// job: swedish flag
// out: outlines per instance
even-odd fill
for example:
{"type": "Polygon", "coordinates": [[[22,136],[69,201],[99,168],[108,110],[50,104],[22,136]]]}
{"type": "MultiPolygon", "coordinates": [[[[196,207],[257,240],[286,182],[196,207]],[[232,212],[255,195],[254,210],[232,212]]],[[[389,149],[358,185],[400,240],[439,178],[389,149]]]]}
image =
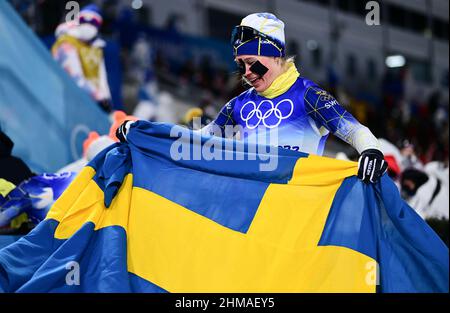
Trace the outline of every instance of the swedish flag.
{"type": "Polygon", "coordinates": [[[182,127],[140,121],[133,124],[127,137],[128,143],[112,145],[97,156],[79,175],[53,206],[46,218],[28,235],[0,251],[0,289],[9,292],[448,292],[448,248],[417,214],[400,197],[396,187],[385,174],[377,185],[366,185],[356,178],[357,163],[332,159],[281,149],[267,156],[277,158],[277,167],[271,171],[261,171],[260,167],[265,160],[253,158],[249,145],[219,138],[203,137],[182,127]],[[223,157],[206,160],[204,156],[195,158],[196,152],[212,142],[207,148],[214,153],[220,150],[223,157]],[[183,148],[190,158],[174,158],[174,147],[183,148]]]}

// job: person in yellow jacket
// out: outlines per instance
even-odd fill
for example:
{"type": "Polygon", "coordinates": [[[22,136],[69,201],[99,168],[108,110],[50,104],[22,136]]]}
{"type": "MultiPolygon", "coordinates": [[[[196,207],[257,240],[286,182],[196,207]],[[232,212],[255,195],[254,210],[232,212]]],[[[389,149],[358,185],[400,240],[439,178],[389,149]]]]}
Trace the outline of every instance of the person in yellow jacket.
{"type": "Polygon", "coordinates": [[[98,38],[98,31],[103,21],[97,5],[88,5],[79,12],[79,21],[71,21],[60,24],[57,28],[55,32],[57,39],[52,48],[52,54],[54,58],[75,81],[79,87],[86,91],[100,106],[105,112],[111,112],[111,95],[107,80],[107,75],[104,61],[103,50],[105,43],[102,39],[98,38]]]}

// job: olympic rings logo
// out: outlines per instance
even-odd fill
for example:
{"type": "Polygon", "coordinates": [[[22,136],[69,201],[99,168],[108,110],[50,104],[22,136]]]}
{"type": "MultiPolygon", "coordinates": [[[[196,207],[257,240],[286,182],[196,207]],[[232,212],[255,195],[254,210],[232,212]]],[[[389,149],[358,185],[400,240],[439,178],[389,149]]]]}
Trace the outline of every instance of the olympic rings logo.
{"type": "Polygon", "coordinates": [[[334,97],[328,94],[325,94],[321,96],[320,95],[319,100],[324,101],[330,101],[334,100],[334,97]]]}
{"type": "Polygon", "coordinates": [[[245,122],[248,129],[254,129],[259,126],[262,122],[265,127],[270,128],[275,128],[280,124],[282,120],[289,118],[292,114],[294,110],[294,106],[293,102],[289,99],[284,99],[279,102],[275,105],[271,100],[265,100],[261,101],[258,105],[253,101],[249,101],[245,103],[242,107],[240,111],[240,115],[241,119],[245,122]],[[283,114],[283,112],[279,109],[280,105],[285,102],[289,104],[290,108],[287,114],[283,114]],[[261,105],[266,102],[270,104],[270,108],[263,113],[260,109],[261,105]],[[269,124],[265,121],[272,116],[275,116],[277,121],[275,124],[269,124]],[[243,116],[245,108],[251,104],[252,108],[245,117],[243,116]],[[258,121],[255,123],[248,123],[253,118],[258,121]]]}

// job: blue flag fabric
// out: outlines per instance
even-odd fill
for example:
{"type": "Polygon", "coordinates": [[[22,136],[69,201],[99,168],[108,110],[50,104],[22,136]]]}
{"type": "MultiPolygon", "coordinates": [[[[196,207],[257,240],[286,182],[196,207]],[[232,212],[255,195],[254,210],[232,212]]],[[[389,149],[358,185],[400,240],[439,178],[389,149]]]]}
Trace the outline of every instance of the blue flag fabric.
{"type": "Polygon", "coordinates": [[[376,185],[366,185],[356,178],[357,163],[315,156],[283,149],[272,149],[214,137],[205,137],[179,126],[139,121],[133,124],[127,137],[128,143],[114,144],[103,151],[81,172],[53,206],[47,216],[31,233],[0,251],[0,290],[7,292],[448,292],[448,248],[425,222],[402,200],[396,187],[386,174],[376,185]],[[261,171],[261,167],[275,160],[277,166],[270,171],[261,171]],[[259,148],[265,151],[264,158],[258,154],[259,148]]]}

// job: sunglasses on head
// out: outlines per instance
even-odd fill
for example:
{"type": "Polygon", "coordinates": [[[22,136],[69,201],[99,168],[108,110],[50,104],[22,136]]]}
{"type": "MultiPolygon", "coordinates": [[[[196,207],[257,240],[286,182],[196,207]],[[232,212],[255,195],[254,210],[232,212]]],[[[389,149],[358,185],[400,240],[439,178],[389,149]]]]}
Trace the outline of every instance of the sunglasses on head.
{"type": "Polygon", "coordinates": [[[256,38],[261,38],[269,41],[279,48],[281,49],[280,45],[272,38],[261,32],[260,32],[253,28],[247,26],[237,25],[239,26],[235,26],[232,32],[231,39],[231,44],[233,45],[238,41],[241,43],[249,41],[256,38]]]}

